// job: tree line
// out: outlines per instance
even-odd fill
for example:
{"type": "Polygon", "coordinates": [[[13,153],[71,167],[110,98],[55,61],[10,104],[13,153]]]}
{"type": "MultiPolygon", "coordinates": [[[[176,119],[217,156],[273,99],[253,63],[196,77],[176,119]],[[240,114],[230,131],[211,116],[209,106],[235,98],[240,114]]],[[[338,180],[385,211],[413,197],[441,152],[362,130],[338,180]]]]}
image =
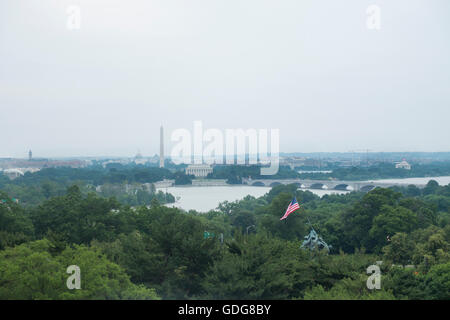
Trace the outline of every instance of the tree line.
{"type": "MultiPolygon", "coordinates": [[[[450,176],[450,161],[441,161],[423,164],[413,163],[410,170],[395,168],[395,164],[391,163],[381,163],[369,166],[337,167],[331,163],[329,170],[333,172],[327,173],[302,173],[298,176],[303,179],[313,179],[324,180],[328,179],[349,180],[370,180],[396,178],[430,177],[437,176],[450,176]]],[[[304,169],[299,167],[295,169],[304,169]]]]}
{"type": "Polygon", "coordinates": [[[94,166],[83,168],[60,167],[56,168],[45,168],[34,173],[28,172],[12,181],[6,176],[0,173],[0,190],[3,190],[26,206],[35,206],[43,201],[52,197],[64,195],[68,187],[72,185],[77,185],[83,194],[95,192],[104,197],[114,197],[123,204],[132,206],[143,205],[149,205],[152,199],[156,198],[160,203],[171,203],[175,201],[173,195],[160,191],[155,190],[151,185],[156,182],[166,179],[174,179],[176,185],[191,184],[192,177],[180,171],[174,172],[164,168],[141,166],[143,165],[125,166],[116,164],[105,168],[101,166],[94,166]],[[143,185],[149,184],[150,188],[143,185]]]}

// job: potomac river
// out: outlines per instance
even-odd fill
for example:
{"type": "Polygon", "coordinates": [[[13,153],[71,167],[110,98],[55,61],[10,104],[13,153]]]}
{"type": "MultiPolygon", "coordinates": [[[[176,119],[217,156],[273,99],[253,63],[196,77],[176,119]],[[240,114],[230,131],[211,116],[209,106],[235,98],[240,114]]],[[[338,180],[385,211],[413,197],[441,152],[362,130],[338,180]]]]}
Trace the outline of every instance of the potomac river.
{"type": "MultiPolygon", "coordinates": [[[[174,206],[186,210],[192,209],[201,212],[206,212],[214,209],[222,202],[227,201],[232,202],[243,198],[248,195],[259,197],[270,191],[270,187],[251,186],[243,185],[231,185],[227,186],[176,186],[157,189],[162,191],[166,191],[174,195],[177,200],[175,204],[168,204],[168,206],[174,206]]],[[[450,175],[443,177],[408,178],[404,179],[385,179],[376,181],[382,182],[412,184],[425,184],[430,180],[435,180],[441,185],[446,185],[450,183],[450,175]]],[[[332,190],[304,189],[310,191],[315,194],[322,196],[326,194],[342,194],[350,191],[332,190]]]]}
{"type": "MultiPolygon", "coordinates": [[[[158,190],[165,191],[174,195],[176,199],[178,199],[176,203],[168,204],[171,208],[172,206],[187,210],[193,209],[201,212],[206,212],[215,208],[222,202],[227,201],[231,202],[242,199],[246,196],[249,195],[256,197],[256,198],[262,196],[270,191],[271,187],[248,186],[242,185],[235,185],[231,186],[176,186],[158,189],[158,190]]],[[[320,196],[327,194],[339,194],[346,193],[349,191],[329,190],[322,190],[310,189],[308,190],[320,196]]]]}

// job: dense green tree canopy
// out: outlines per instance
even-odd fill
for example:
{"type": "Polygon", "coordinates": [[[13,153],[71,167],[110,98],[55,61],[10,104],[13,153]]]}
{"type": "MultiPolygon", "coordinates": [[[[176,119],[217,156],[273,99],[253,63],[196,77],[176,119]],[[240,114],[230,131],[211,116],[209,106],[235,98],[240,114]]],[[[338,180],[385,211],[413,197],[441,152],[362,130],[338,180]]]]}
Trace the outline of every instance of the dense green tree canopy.
{"type": "Polygon", "coordinates": [[[128,276],[121,267],[107,260],[105,256],[98,249],[81,246],[67,247],[56,256],[51,253],[51,242],[43,239],[0,251],[0,299],[17,299],[21,300],[34,299],[152,299],[158,298],[154,290],[137,286],[131,283],[128,276]],[[69,289],[66,284],[68,276],[67,268],[72,265],[77,265],[80,269],[81,289],[69,289]]]}
{"type": "MultiPolygon", "coordinates": [[[[222,203],[214,210],[204,213],[165,207],[164,198],[150,197],[136,184],[136,195],[145,205],[126,205],[121,197],[121,192],[114,194],[116,186],[111,184],[110,194],[102,195],[82,184],[73,184],[61,192],[48,180],[42,187],[43,196],[36,207],[18,204],[7,192],[0,192],[0,299],[158,299],[345,299],[449,299],[450,234],[449,187],[430,183],[424,188],[377,188],[367,193],[359,192],[319,197],[308,191],[299,190],[296,185],[278,185],[260,199],[248,196],[239,201],[222,203]],[[302,241],[312,227],[332,247],[330,252],[301,248],[302,241]],[[381,261],[382,287],[379,291],[366,288],[367,267],[381,261]],[[68,275],[65,271],[70,264],[81,268],[82,290],[70,290],[65,286],[68,275]],[[279,221],[294,195],[302,207],[283,221],[279,221]]],[[[34,186],[25,182],[26,187],[34,186]]]]}

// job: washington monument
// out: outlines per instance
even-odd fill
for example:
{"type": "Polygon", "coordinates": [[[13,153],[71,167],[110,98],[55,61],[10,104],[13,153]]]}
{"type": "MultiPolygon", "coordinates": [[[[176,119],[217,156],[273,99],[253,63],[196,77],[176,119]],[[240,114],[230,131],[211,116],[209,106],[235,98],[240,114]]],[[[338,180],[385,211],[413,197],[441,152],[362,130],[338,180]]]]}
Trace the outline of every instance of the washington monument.
{"type": "Polygon", "coordinates": [[[159,167],[162,168],[164,167],[164,135],[163,126],[161,126],[160,129],[160,162],[159,167]]]}

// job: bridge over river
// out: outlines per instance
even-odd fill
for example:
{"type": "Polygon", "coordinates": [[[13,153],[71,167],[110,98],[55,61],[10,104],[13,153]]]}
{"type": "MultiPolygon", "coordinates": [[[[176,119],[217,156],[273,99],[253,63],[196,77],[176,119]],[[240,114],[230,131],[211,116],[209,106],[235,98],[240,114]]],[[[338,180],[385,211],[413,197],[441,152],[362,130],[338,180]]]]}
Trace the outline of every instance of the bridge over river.
{"type": "MultiPolygon", "coordinates": [[[[355,191],[369,191],[377,187],[381,187],[385,188],[395,186],[407,186],[412,183],[394,183],[371,181],[353,181],[331,180],[316,180],[294,179],[255,179],[243,178],[242,183],[247,185],[256,186],[269,186],[271,187],[282,184],[296,184],[299,188],[312,189],[332,190],[355,191]]],[[[425,184],[415,184],[417,187],[422,188],[426,186],[425,184]]]]}

